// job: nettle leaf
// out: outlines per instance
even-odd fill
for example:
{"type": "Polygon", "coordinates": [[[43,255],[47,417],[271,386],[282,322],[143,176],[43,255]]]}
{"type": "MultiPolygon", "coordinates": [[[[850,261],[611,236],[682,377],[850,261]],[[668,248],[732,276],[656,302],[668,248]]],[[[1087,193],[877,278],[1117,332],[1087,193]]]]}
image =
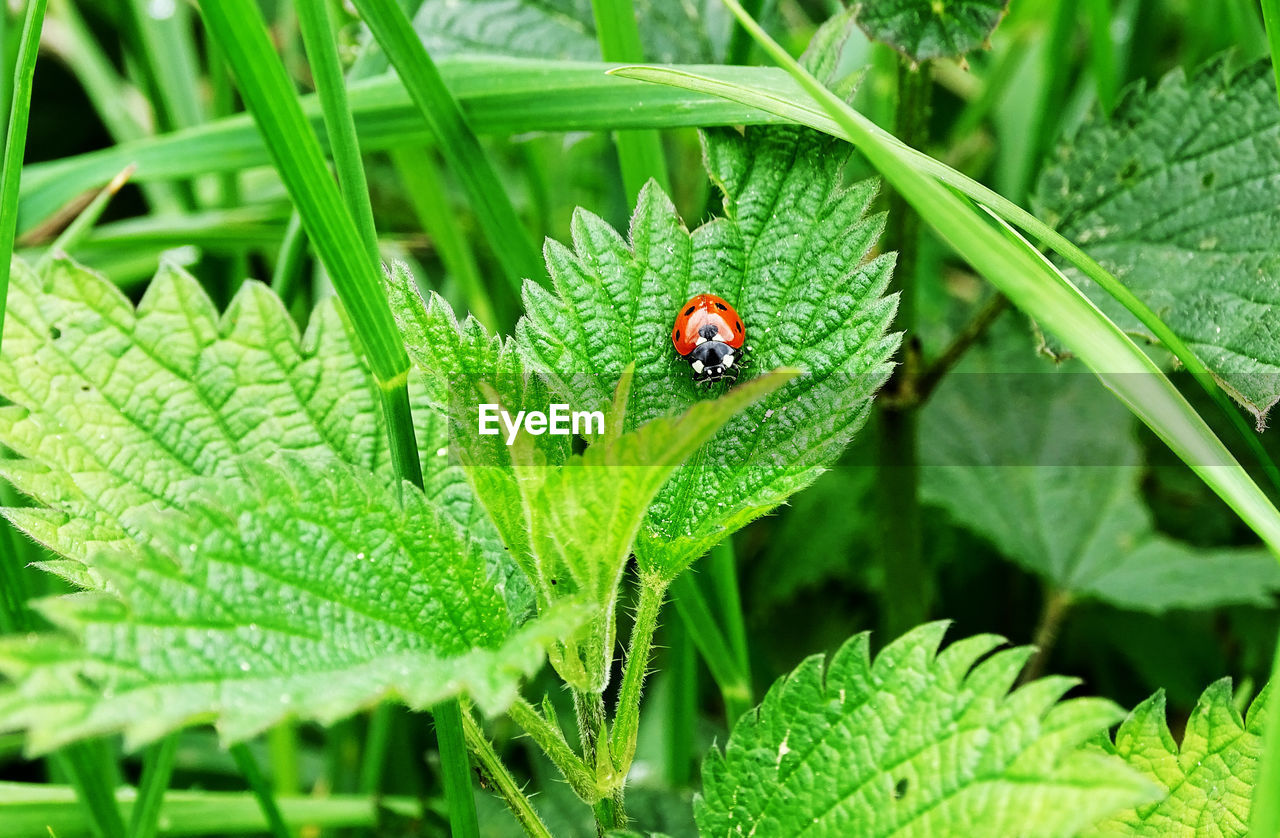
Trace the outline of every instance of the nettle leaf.
{"type": "MultiPolygon", "coordinates": [[[[1110,120],[1096,116],[1062,147],[1039,180],[1035,198],[1036,213],[1083,247],[1160,316],[1185,341],[1227,389],[1261,421],[1280,396],[1280,294],[1280,239],[1274,223],[1276,185],[1280,180],[1280,119],[1269,61],[1262,61],[1236,73],[1219,59],[1188,78],[1180,70],[1169,74],[1153,89],[1133,88],[1110,120]]],[[[1068,275],[1120,326],[1151,338],[1132,314],[1069,266],[1068,275]]]]}
{"type": "MultiPolygon", "coordinates": [[[[591,0],[469,0],[465,4],[447,0],[425,0],[415,17],[414,26],[433,55],[479,54],[546,59],[550,58],[598,61],[600,57],[591,0]]],[[[729,17],[720,0],[635,0],[635,11],[646,59],[661,63],[715,63],[723,55],[729,29],[729,17]]]]}
{"type": "Polygon", "coordinates": [[[1094,698],[1060,699],[1076,682],[1066,677],[1048,677],[1009,691],[1032,650],[1026,646],[990,653],[1004,642],[993,634],[970,637],[937,651],[947,625],[937,622],[914,629],[871,658],[867,633],[847,641],[825,668],[822,655],[812,656],[773,685],[759,709],[738,720],[723,753],[714,748],[703,766],[704,796],[697,805],[697,822],[702,836],[898,836],[969,835],[1069,836],[1112,812],[1153,799],[1155,788],[1116,758],[1080,747],[1122,717],[1122,711],[1110,701],[1094,698]]]}
{"type": "Polygon", "coordinates": [[[887,44],[916,62],[939,58],[957,58],[973,50],[984,46],[1005,13],[1008,0],[861,0],[857,13],[857,21],[869,38],[887,44]]]}
{"type": "MultiPolygon", "coordinates": [[[[0,367],[0,395],[14,403],[0,409],[0,441],[24,459],[0,461],[3,475],[42,506],[4,511],[21,528],[68,560],[53,568],[85,586],[100,587],[93,570],[82,563],[101,545],[128,550],[120,519],[141,508],[181,508],[195,483],[205,478],[236,475],[239,457],[263,459],[282,451],[340,460],[392,478],[377,390],[359,354],[349,322],[332,301],[319,304],[303,336],[277,298],[261,283],[247,283],[221,318],[199,283],[179,268],[163,265],[137,309],[108,281],[69,260],[54,260],[41,276],[15,259],[0,367]]],[[[469,528],[496,541],[459,468],[435,457],[424,468],[428,491],[469,528]]],[[[416,433],[423,449],[434,452],[447,442],[447,427],[425,407],[423,387],[414,387],[416,433]]]]}
{"type": "Polygon", "coordinates": [[[43,636],[5,646],[5,669],[15,680],[3,698],[7,723],[31,728],[35,747],[98,730],[123,728],[139,741],[186,720],[219,720],[227,737],[238,739],[283,714],[328,719],[392,692],[416,703],[471,689],[492,709],[512,694],[519,674],[535,666],[548,634],[573,628],[550,622],[513,635],[532,604],[528,582],[504,553],[492,524],[447,453],[447,424],[428,408],[430,383],[415,375],[412,389],[418,440],[433,455],[424,459],[425,496],[410,494],[406,504],[440,546],[387,542],[389,534],[416,531],[388,489],[393,481],[375,386],[358,354],[348,322],[333,303],[319,306],[304,337],[274,295],[257,283],[248,283],[221,318],[196,281],[176,268],[162,268],[137,310],[111,283],[65,259],[39,274],[15,261],[0,369],[0,394],[14,403],[0,409],[0,441],[22,458],[2,461],[5,476],[40,505],[3,511],[16,524],[66,558],[50,567],[90,591],[50,601],[41,607],[69,636],[43,636]],[[465,620],[442,621],[439,635],[408,636],[389,631],[378,615],[334,586],[334,572],[380,582],[375,611],[394,592],[414,614],[472,604],[486,634],[465,620]],[[433,580],[383,575],[440,566],[441,549],[457,547],[458,572],[468,574],[468,598],[456,603],[448,572],[433,580]],[[261,463],[271,456],[297,459],[277,475],[261,463]],[[345,646],[326,657],[318,653],[337,633],[345,646]],[[297,531],[306,520],[329,523],[330,530],[297,531]],[[379,570],[371,573],[369,559],[390,550],[379,570]],[[254,674],[224,669],[245,660],[254,674]],[[334,564],[325,565],[321,547],[332,551],[334,564]],[[235,540],[252,530],[254,544],[235,540]]]}
{"type": "Polygon", "coordinates": [[[975,346],[925,407],[921,421],[922,496],[949,511],[958,522],[991,540],[1005,556],[1050,581],[1056,589],[1075,597],[1101,600],[1122,607],[1152,612],[1178,608],[1204,608],[1233,603],[1270,604],[1280,585],[1280,567],[1265,548],[1196,548],[1158,533],[1138,488],[1144,471],[1131,417],[1125,407],[1079,363],[1056,365],[1034,352],[1029,336],[1006,317],[985,345],[975,346]]]}
{"type": "Polygon", "coordinates": [[[648,508],[673,471],[743,408],[784,384],[795,371],[781,370],[738,387],[718,399],[695,402],[679,415],[659,416],[623,432],[631,376],[629,370],[620,379],[599,432],[578,434],[591,443],[582,454],[569,455],[569,437],[502,429],[500,434],[480,434],[480,406],[495,403],[512,416],[527,410],[549,413],[555,401],[547,387],[525,372],[512,341],[488,336],[472,317],[459,325],[446,302],[434,294],[424,301],[406,270],[399,268],[391,272],[390,297],[410,351],[432,381],[448,382],[441,406],[454,430],[455,448],[478,495],[493,514],[513,556],[534,583],[540,608],[547,609],[565,597],[579,597],[596,608],[595,617],[552,653],[552,662],[565,680],[581,689],[602,690],[607,683],[614,647],[616,599],[623,569],[648,508]]]}
{"type": "Polygon", "coordinates": [[[469,540],[459,525],[409,483],[398,491],[370,472],[331,461],[323,466],[296,454],[273,465],[241,460],[242,476],[206,480],[187,502],[185,514],[134,513],[126,524],[146,531],[139,552],[94,554],[94,563],[118,595],[85,594],[40,601],[42,612],[75,640],[38,637],[0,640],[0,668],[14,683],[0,694],[0,728],[28,730],[28,748],[38,752],[87,736],[123,729],[131,748],[188,723],[213,720],[226,740],[243,740],[292,715],[328,723],[392,695],[419,709],[463,691],[491,713],[503,709],[515,697],[518,680],[535,672],[543,660],[543,646],[571,625],[542,619],[516,631],[482,544],[469,540]]]}
{"type": "Polygon", "coordinates": [[[627,241],[597,216],[579,210],[572,221],[573,250],[551,241],[545,247],[554,290],[526,282],[524,294],[527,314],[517,327],[517,341],[527,361],[570,403],[585,409],[606,409],[625,370],[634,369],[625,421],[627,429],[689,408],[708,396],[672,348],[671,331],[679,307],[696,293],[713,292],[731,303],[744,320],[751,361],[746,374],[795,366],[805,373],[739,414],[704,448],[678,469],[656,497],[635,547],[641,571],[669,580],[729,533],[773,508],[814,479],[835,458],[865,421],[872,396],[887,376],[899,336],[887,334],[897,299],[884,296],[892,267],[892,256],[866,257],[882,232],[883,216],[864,216],[876,188],[868,181],[846,188],[841,181],[846,149],[816,133],[797,128],[747,129],[744,135],[730,129],[705,132],[706,161],[712,177],[725,194],[725,215],[688,232],[666,195],[651,183],[640,194],[627,241]]]}
{"type": "Polygon", "coordinates": [[[1155,801],[1115,814],[1084,834],[1091,836],[1133,836],[1137,838],[1191,838],[1208,835],[1230,837],[1247,835],[1252,795],[1263,751],[1263,725],[1268,713],[1270,686],[1255,699],[1245,720],[1233,705],[1230,679],[1222,679],[1204,691],[1186,724],[1180,747],[1166,723],[1165,698],[1162,690],[1135,708],[1116,733],[1114,745],[1108,740],[1106,750],[1124,759],[1129,765],[1160,787],[1162,795],[1155,801]]]}

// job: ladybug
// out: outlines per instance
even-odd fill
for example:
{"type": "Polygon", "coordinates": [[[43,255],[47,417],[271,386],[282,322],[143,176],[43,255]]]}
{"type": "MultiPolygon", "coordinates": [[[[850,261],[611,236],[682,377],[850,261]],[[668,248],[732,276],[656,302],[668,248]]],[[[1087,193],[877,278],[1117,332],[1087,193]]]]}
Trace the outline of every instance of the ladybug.
{"type": "Polygon", "coordinates": [[[731,305],[720,297],[710,294],[699,294],[687,301],[677,314],[672,334],[673,343],[678,354],[691,365],[695,382],[709,383],[725,379],[736,381],[745,353],[745,331],[741,318],[731,305]]]}

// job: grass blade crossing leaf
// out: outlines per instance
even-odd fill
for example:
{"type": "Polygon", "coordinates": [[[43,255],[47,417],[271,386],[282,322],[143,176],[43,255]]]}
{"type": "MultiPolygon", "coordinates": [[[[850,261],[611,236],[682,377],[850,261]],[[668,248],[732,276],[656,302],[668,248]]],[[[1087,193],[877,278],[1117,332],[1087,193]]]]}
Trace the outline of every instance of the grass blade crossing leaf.
{"type": "MultiPolygon", "coordinates": [[[[934,179],[941,167],[921,162],[930,159],[901,145],[821,85],[748,18],[739,17],[772,57],[793,73],[807,104],[797,107],[795,91],[789,98],[776,89],[754,90],[729,82],[656,68],[626,68],[626,75],[718,93],[803,119],[814,112],[825,114],[815,125],[837,126],[940,235],[1014,302],[1051,330],[1096,373],[1118,397],[1202,478],[1280,557],[1280,514],[1225,447],[1164,376],[1156,365],[1074,286],[1012,229],[993,228],[978,210],[934,179]]],[[[740,8],[734,0],[724,0],[738,15],[740,8]]]]}
{"type": "Polygon", "coordinates": [[[1144,471],[1129,414],[1078,361],[1057,366],[1036,354],[1029,335],[1017,332],[1007,318],[992,331],[985,345],[974,346],[925,406],[921,422],[922,494],[928,501],[949,511],[961,524],[989,538],[1005,556],[1045,578],[1058,591],[1071,598],[1101,600],[1120,607],[1156,612],[1177,608],[1209,608],[1230,603],[1269,605],[1280,583],[1280,568],[1263,547],[1194,548],[1157,532],[1139,487],[1144,471]]]}
{"type": "MultiPolygon", "coordinates": [[[[1280,337],[1272,326],[1280,310],[1280,289],[1270,278],[1280,273],[1280,240],[1271,221],[1276,201],[1273,180],[1280,175],[1280,112],[1269,64],[1262,62],[1238,72],[1219,59],[1188,77],[1178,70],[1150,90],[1132,89],[1112,119],[1095,118],[1065,144],[1039,180],[1035,200],[1038,214],[1081,245],[1162,316],[1223,384],[1261,423],[1280,396],[1280,337]]],[[[1068,269],[1069,276],[1121,327],[1150,338],[1157,336],[1085,276],[1068,269]]]]}
{"type": "Polygon", "coordinates": [[[1046,678],[1008,692],[1032,650],[1024,647],[989,653],[1003,642],[993,635],[976,635],[938,650],[946,624],[923,625],[893,642],[872,659],[867,633],[849,640],[825,667],[822,655],[812,656],[773,685],[759,709],[738,721],[723,752],[714,749],[704,764],[704,797],[696,808],[701,836],[768,835],[772,838],[959,835],[979,830],[982,835],[1066,836],[1119,809],[1152,799],[1154,788],[1117,759],[1078,747],[1119,719],[1122,711],[1109,701],[1087,698],[1060,701],[1074,681],[1063,677],[1046,678]]]}

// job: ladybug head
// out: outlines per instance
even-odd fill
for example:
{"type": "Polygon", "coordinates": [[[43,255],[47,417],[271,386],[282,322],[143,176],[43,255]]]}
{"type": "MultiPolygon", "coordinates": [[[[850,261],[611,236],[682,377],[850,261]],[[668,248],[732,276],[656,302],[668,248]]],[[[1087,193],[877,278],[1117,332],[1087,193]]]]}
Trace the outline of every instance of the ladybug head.
{"type": "Polygon", "coordinates": [[[692,369],[695,381],[708,383],[724,379],[736,380],[739,368],[734,364],[738,359],[738,351],[721,341],[708,339],[707,341],[698,345],[687,357],[692,369]]]}

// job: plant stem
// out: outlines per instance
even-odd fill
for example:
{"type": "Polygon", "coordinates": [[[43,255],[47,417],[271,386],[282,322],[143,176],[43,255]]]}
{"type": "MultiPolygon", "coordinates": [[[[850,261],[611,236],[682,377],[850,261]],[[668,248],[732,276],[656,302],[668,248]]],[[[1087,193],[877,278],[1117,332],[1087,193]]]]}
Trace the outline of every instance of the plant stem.
{"type": "Polygon", "coordinates": [[[600,778],[602,763],[608,762],[607,774],[613,775],[612,758],[609,754],[609,741],[602,693],[573,689],[573,696],[583,758],[587,767],[593,769],[599,786],[602,779],[609,780],[606,792],[593,805],[598,835],[602,838],[610,829],[624,827],[626,822],[625,814],[622,808],[621,792],[622,784],[615,782],[613,776],[600,778]],[[605,754],[599,753],[602,747],[605,754]]]}
{"type": "Polygon", "coordinates": [[[504,799],[512,813],[528,835],[534,838],[551,838],[551,834],[528,799],[504,765],[470,713],[464,713],[462,718],[464,733],[471,751],[476,757],[487,780],[504,799]]]}
{"type": "Polygon", "coordinates": [[[611,758],[618,773],[624,778],[630,768],[635,754],[644,681],[648,671],[651,647],[666,589],[660,581],[641,579],[637,610],[624,669],[610,741],[611,758]]]}
{"type": "Polygon", "coordinates": [[[463,715],[459,700],[453,699],[432,706],[430,711],[435,724],[438,745],[440,753],[445,795],[453,838],[479,838],[478,822],[463,726],[463,715]]]}
{"type": "Polygon", "coordinates": [[[914,394],[915,404],[920,407],[926,402],[947,372],[951,370],[967,351],[1009,307],[1010,303],[1005,295],[996,290],[974,317],[954,338],[951,343],[937,358],[933,360],[919,377],[914,394]]]}
{"type": "Polygon", "coordinates": [[[273,838],[291,838],[290,832],[284,821],[272,790],[261,771],[256,759],[245,742],[230,746],[229,751],[236,765],[258,802],[273,838]]]}
{"type": "MultiPolygon", "coordinates": [[[[899,252],[894,278],[900,296],[894,327],[905,334],[901,362],[880,401],[877,463],[882,486],[876,497],[881,506],[879,553],[885,584],[881,627],[889,639],[926,620],[932,600],[932,582],[923,558],[919,486],[916,392],[922,361],[916,334],[916,275],[919,234],[919,216],[896,190],[890,197],[886,239],[899,252]]],[[[896,132],[908,146],[920,147],[927,138],[930,86],[928,62],[916,69],[904,58],[899,58],[896,115],[896,132]]]]}
{"type": "Polygon", "coordinates": [[[1072,599],[1069,593],[1052,587],[1047,587],[1044,597],[1044,601],[1034,638],[1035,653],[1023,671],[1018,681],[1019,685],[1028,683],[1040,677],[1044,672],[1066,616],[1072,605],[1072,599]]]}
{"type": "Polygon", "coordinates": [[[580,798],[592,806],[601,797],[595,779],[594,766],[590,766],[571,748],[560,728],[522,698],[518,698],[508,710],[509,716],[539,747],[560,771],[580,798]]]}

